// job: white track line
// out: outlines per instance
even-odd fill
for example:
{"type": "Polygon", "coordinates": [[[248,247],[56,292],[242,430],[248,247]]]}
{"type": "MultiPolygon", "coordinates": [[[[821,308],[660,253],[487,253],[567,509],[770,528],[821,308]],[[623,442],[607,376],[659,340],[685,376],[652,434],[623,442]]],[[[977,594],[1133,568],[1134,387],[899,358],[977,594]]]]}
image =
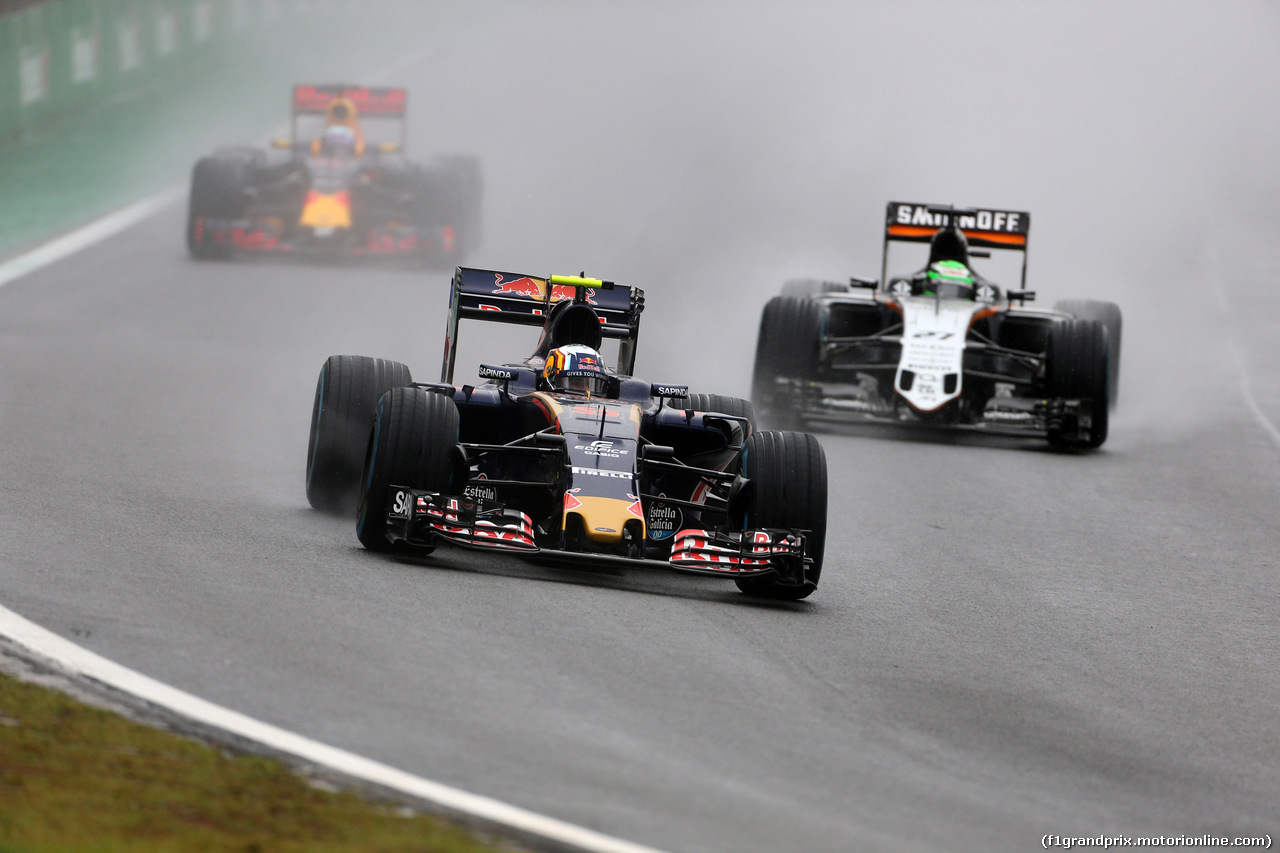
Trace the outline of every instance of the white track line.
{"type": "Polygon", "coordinates": [[[656,849],[612,837],[420,777],[257,720],[178,690],[106,659],[59,636],[0,606],[0,634],[27,650],[69,672],[112,687],[207,726],[211,726],[340,773],[423,800],[448,813],[464,816],[584,853],[662,853],[656,849]]]}
{"type": "Polygon", "coordinates": [[[1235,364],[1239,387],[1247,407],[1256,422],[1267,434],[1279,450],[1280,448],[1280,429],[1269,419],[1260,406],[1253,392],[1251,383],[1249,379],[1245,360],[1239,346],[1234,338],[1228,337],[1228,345],[1235,364]]]}
{"type": "Polygon", "coordinates": [[[183,196],[187,189],[185,185],[177,185],[155,193],[44,244],[35,249],[0,264],[0,287],[26,275],[61,260],[112,236],[134,225],[173,203],[183,196]]]}
{"type": "MultiPolygon", "coordinates": [[[[69,672],[109,686],[197,722],[214,727],[339,773],[413,796],[441,810],[585,853],[662,853],[656,849],[612,837],[401,771],[389,766],[304,737],[216,705],[169,686],[92,653],[0,606],[0,634],[37,656],[49,660],[69,672]]],[[[178,185],[149,196],[0,265],[0,287],[117,234],[180,199],[187,187],[178,185]]]]}
{"type": "MultiPolygon", "coordinates": [[[[345,775],[415,797],[441,810],[585,853],[663,853],[657,849],[619,839],[404,772],[384,764],[321,743],[203,700],[115,663],[70,642],[0,605],[0,635],[71,673],[99,682],[202,724],[211,726],[345,775]]],[[[0,287],[119,233],[177,201],[188,189],[182,184],[153,194],[0,265],[0,287]]],[[[417,54],[374,75],[381,78],[421,57],[417,54]]]]}
{"type": "MultiPolygon", "coordinates": [[[[1280,450],[1280,430],[1264,413],[1253,392],[1244,355],[1235,337],[1228,331],[1226,338],[1237,375],[1238,385],[1247,407],[1255,421],[1264,431],[1275,445],[1280,450]]],[[[1224,328],[1230,330],[1231,326],[1230,321],[1233,311],[1222,275],[1219,253],[1216,240],[1208,250],[1208,267],[1216,303],[1224,322],[1224,328]]]]}

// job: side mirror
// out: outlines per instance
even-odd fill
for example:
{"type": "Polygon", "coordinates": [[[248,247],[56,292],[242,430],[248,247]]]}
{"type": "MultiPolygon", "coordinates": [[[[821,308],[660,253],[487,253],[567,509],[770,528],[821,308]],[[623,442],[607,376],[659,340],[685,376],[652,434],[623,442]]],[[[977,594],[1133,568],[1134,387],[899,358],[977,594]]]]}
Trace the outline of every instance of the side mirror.
{"type": "Polygon", "coordinates": [[[376,148],[378,152],[387,154],[398,153],[402,150],[398,143],[390,142],[385,142],[377,144],[376,148]]]}
{"type": "Polygon", "coordinates": [[[1026,301],[1034,300],[1036,296],[1036,292],[1031,290],[1011,290],[1006,293],[1011,302],[1016,299],[1025,304],[1026,301]]]}
{"type": "Polygon", "coordinates": [[[872,279],[865,279],[858,277],[851,277],[849,281],[850,287],[856,288],[871,289],[873,290],[879,287],[879,281],[872,279]]]}
{"type": "Polygon", "coordinates": [[[278,149],[292,149],[293,143],[291,139],[283,138],[274,138],[271,143],[271,147],[278,149]]]}

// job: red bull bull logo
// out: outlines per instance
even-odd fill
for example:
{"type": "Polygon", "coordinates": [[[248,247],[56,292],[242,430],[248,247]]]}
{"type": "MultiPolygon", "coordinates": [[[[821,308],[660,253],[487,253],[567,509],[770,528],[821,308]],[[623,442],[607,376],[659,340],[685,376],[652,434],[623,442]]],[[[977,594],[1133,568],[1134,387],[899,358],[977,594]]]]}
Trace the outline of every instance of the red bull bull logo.
{"type": "Polygon", "coordinates": [[[495,295],[505,295],[520,296],[531,299],[542,300],[546,292],[546,281],[525,276],[504,282],[504,275],[499,273],[495,275],[495,289],[491,292],[495,295]]]}
{"type": "MultiPolygon", "coordinates": [[[[551,289],[549,301],[553,303],[563,300],[572,300],[576,294],[576,287],[572,285],[553,285],[551,289]]],[[[594,290],[590,289],[585,289],[585,301],[591,305],[597,305],[594,296],[594,290]]]]}
{"type": "MultiPolygon", "coordinates": [[[[495,273],[495,288],[491,293],[498,295],[520,296],[541,301],[545,298],[550,304],[565,300],[572,300],[576,294],[576,285],[551,285],[549,295],[546,280],[524,276],[506,281],[502,273],[495,273]]],[[[585,300],[587,304],[596,305],[595,290],[587,288],[585,292],[585,300]]]]}

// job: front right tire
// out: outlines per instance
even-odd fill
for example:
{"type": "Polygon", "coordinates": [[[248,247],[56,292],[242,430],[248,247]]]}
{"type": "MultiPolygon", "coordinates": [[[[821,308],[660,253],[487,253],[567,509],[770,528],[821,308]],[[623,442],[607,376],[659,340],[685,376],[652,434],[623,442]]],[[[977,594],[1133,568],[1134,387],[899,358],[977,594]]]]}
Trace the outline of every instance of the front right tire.
{"type": "Polygon", "coordinates": [[[412,381],[409,368],[400,362],[362,356],[336,355],[327,359],[318,377],[312,412],[306,471],[306,492],[310,505],[319,510],[351,517],[356,509],[366,448],[375,405],[383,394],[392,388],[409,385],[412,381]]]}
{"type": "Polygon", "coordinates": [[[803,422],[796,410],[795,400],[776,382],[779,378],[803,381],[815,377],[818,367],[818,342],[822,331],[823,309],[820,303],[806,298],[787,296],[776,296],[769,300],[762,313],[758,335],[752,379],[752,401],[765,426],[788,428],[803,427],[803,422]]]}
{"type": "Polygon", "coordinates": [[[187,247],[192,257],[201,260],[227,259],[233,252],[231,245],[211,243],[204,239],[202,221],[207,218],[236,219],[243,215],[245,208],[245,189],[247,185],[247,165],[239,158],[214,156],[201,158],[193,168],[190,189],[186,235],[187,247]]]}

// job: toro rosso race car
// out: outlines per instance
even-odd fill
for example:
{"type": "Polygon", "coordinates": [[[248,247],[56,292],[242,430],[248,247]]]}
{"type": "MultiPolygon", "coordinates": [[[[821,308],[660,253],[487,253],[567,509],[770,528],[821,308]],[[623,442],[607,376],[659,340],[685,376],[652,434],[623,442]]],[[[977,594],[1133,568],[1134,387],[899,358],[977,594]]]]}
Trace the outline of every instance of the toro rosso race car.
{"type": "Polygon", "coordinates": [[[1116,401],[1122,314],[1114,303],[1082,300],[1061,301],[1051,311],[1026,308],[1036,293],[1025,289],[1029,213],[892,202],[888,203],[880,280],[853,278],[848,282],[792,281],[766,305],[761,320],[753,373],[753,400],[763,420],[791,425],[851,422],[921,425],[1044,438],[1057,448],[1097,448],[1107,439],[1109,406],[1116,401]],[[1022,253],[1020,289],[1007,289],[981,276],[971,265],[972,258],[990,258],[992,249],[1022,253]],[[900,242],[930,244],[927,266],[911,275],[888,277],[889,245],[900,242]]]}
{"type": "Polygon", "coordinates": [[[192,175],[187,228],[187,247],[194,258],[213,259],[251,253],[412,259],[449,267],[479,243],[481,194],[479,162],[469,157],[442,157],[427,165],[406,161],[404,154],[407,93],[403,88],[377,88],[341,85],[299,85],[294,88],[291,137],[274,141],[271,151],[242,147],[222,148],[196,162],[192,175]]]}
{"type": "Polygon", "coordinates": [[[305,489],[313,507],[338,512],[356,511],[358,539],[368,550],[423,555],[443,544],[565,561],[655,565],[734,581],[743,592],[763,598],[798,600],[814,592],[822,572],[828,488],[825,455],[813,435],[755,430],[753,406],[743,399],[688,392],[686,386],[652,383],[632,376],[644,296],[640,289],[582,277],[538,277],[459,267],[453,279],[440,383],[417,383],[404,364],[360,356],[330,356],[320,372],[312,415],[305,489]],[[461,318],[543,327],[534,355],[519,362],[480,365],[481,385],[452,383],[461,318]],[[605,340],[617,344],[616,369],[608,368],[600,349],[605,340]]]}

